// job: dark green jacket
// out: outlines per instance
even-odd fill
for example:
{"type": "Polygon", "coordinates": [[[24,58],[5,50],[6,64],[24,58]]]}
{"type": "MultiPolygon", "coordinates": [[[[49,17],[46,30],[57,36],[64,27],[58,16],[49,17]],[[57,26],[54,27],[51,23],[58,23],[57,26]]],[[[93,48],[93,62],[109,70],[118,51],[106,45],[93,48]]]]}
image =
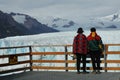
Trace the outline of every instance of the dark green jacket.
{"type": "Polygon", "coordinates": [[[89,41],[88,42],[88,49],[92,51],[101,50],[103,51],[104,50],[104,46],[102,42],[102,40],[97,41],[99,40],[91,40],[89,41]]]}

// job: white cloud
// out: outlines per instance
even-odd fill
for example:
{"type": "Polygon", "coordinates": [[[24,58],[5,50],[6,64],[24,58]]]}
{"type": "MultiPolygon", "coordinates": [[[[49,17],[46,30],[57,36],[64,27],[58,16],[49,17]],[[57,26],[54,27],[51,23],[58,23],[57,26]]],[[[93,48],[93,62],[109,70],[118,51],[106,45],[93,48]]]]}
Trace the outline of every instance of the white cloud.
{"type": "Polygon", "coordinates": [[[65,18],[70,19],[77,21],[83,22],[88,20],[91,17],[97,17],[104,16],[114,13],[118,11],[120,7],[119,2],[120,4],[120,0],[98,0],[100,1],[96,0],[0,0],[0,10],[12,12],[16,12],[23,13],[30,15],[37,18],[38,20],[40,16],[41,17],[44,17],[49,16],[65,18]]]}

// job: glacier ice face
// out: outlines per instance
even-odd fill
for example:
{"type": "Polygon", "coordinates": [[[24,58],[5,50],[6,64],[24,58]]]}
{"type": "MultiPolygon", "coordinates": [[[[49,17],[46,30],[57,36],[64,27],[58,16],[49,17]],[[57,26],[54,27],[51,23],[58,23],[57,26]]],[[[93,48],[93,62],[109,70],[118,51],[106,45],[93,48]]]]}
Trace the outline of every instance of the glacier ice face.
{"type": "MultiPolygon", "coordinates": [[[[34,35],[22,36],[9,37],[1,39],[0,40],[0,47],[8,47],[21,46],[25,46],[34,45],[32,46],[37,45],[62,45],[71,44],[73,43],[73,39],[74,37],[77,33],[74,31],[67,31],[69,32],[64,32],[48,33],[34,35]]],[[[120,30],[112,30],[106,31],[102,30],[98,30],[97,32],[102,38],[104,44],[119,44],[120,40],[118,36],[120,35],[120,30]]],[[[16,50],[10,50],[6,52],[9,53],[7,52],[13,53],[11,52],[15,53],[19,51],[19,52],[21,51],[23,52],[28,50],[26,49],[21,49],[23,48],[16,50]]],[[[84,33],[87,37],[89,35],[89,31],[87,30],[85,30],[84,33]]],[[[0,54],[2,54],[1,52],[0,54]]]]}

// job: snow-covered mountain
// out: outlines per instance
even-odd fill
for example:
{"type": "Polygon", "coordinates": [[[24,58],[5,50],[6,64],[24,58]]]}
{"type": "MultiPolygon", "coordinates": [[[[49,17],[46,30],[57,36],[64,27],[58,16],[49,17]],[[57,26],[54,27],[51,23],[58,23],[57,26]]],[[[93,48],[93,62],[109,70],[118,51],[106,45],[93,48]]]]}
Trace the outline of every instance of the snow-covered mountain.
{"type": "MultiPolygon", "coordinates": [[[[82,24],[81,26],[80,24],[75,22],[72,20],[64,19],[60,18],[48,17],[44,16],[43,18],[39,18],[39,21],[36,19],[30,16],[25,14],[15,13],[10,13],[10,14],[2,12],[1,10],[0,12],[0,28],[1,26],[0,33],[1,31],[0,36],[0,38],[11,36],[26,35],[36,34],[43,33],[53,32],[64,31],[74,31],[74,30],[76,31],[79,27],[83,27],[85,29],[90,29],[90,27],[97,27],[95,28],[104,30],[111,29],[120,29],[120,11],[117,12],[117,13],[110,15],[102,17],[99,17],[91,19],[90,20],[88,23],[87,21],[85,25],[82,24]]],[[[79,22],[81,22],[80,20],[79,22]]]]}
{"type": "MultiPolygon", "coordinates": [[[[97,27],[95,28],[104,30],[113,29],[120,29],[120,11],[117,11],[119,12],[110,15],[101,17],[93,18],[92,19],[90,18],[88,22],[86,22],[86,24],[79,25],[81,24],[79,23],[77,23],[72,20],[64,19],[60,18],[48,17],[40,18],[39,21],[44,24],[48,25],[48,26],[58,30],[61,31],[71,31],[76,30],[80,27],[83,27],[85,29],[90,29],[90,27],[97,27]]],[[[80,20],[79,22],[81,22],[80,20]]]]}
{"type": "Polygon", "coordinates": [[[54,32],[58,32],[58,31],[54,29],[47,26],[48,25],[41,24],[43,23],[36,21],[38,20],[30,16],[25,14],[15,13],[11,13],[10,15],[12,16],[15,21],[25,26],[30,32],[37,33],[43,33],[54,32]]]}
{"type": "Polygon", "coordinates": [[[81,26],[79,25],[73,21],[71,20],[59,18],[49,17],[43,17],[45,18],[41,18],[39,21],[44,24],[48,26],[58,30],[61,31],[71,31],[76,30],[81,26]]]}
{"type": "Polygon", "coordinates": [[[6,13],[0,10],[0,38],[2,38],[12,36],[26,35],[30,35],[42,33],[57,32],[59,31],[57,30],[56,30],[47,26],[48,25],[45,25],[39,22],[34,18],[24,14],[14,13],[6,13]]]}
{"type": "Polygon", "coordinates": [[[99,28],[103,28],[112,29],[110,28],[115,29],[120,29],[120,11],[118,11],[118,12],[111,15],[106,16],[102,17],[98,17],[98,18],[91,19],[91,25],[96,27],[99,28]]]}

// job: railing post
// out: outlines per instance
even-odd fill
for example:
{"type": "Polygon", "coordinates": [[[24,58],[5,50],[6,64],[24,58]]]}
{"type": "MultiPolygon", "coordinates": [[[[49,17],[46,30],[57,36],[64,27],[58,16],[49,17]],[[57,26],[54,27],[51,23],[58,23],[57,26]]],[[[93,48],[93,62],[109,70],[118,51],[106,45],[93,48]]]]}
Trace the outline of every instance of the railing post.
{"type": "Polygon", "coordinates": [[[105,72],[107,72],[107,68],[106,70],[107,67],[107,64],[106,59],[107,61],[107,56],[106,52],[108,51],[108,45],[105,45],[104,58],[104,64],[105,72]]]}
{"type": "Polygon", "coordinates": [[[65,46],[65,64],[66,72],[68,72],[68,68],[67,70],[68,66],[68,61],[67,63],[68,59],[68,56],[67,51],[68,53],[67,46],[65,46]]]}
{"type": "Polygon", "coordinates": [[[30,71],[33,71],[32,66],[32,53],[31,55],[32,51],[32,47],[30,46],[29,45],[30,57],[30,71]]]}

